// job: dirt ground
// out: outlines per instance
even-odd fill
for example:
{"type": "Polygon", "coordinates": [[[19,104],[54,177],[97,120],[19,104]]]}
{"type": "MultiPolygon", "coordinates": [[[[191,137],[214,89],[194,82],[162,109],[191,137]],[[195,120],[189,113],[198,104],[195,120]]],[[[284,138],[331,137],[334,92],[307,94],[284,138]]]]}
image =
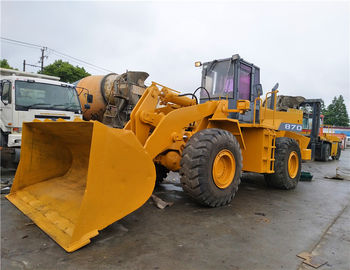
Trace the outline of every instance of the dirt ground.
{"type": "MultiPolygon", "coordinates": [[[[302,252],[310,252],[322,261],[328,262],[318,269],[350,270],[350,181],[329,179],[324,177],[335,175],[336,169],[349,177],[350,163],[350,149],[342,152],[341,161],[303,163],[303,170],[311,172],[314,176],[313,182],[300,182],[295,190],[285,191],[268,188],[260,175],[249,174],[245,176],[236,196],[230,205],[219,208],[211,208],[203,207],[195,203],[183,193],[176,174],[169,174],[166,182],[154,192],[157,196],[175,204],[162,210],[157,208],[151,200],[135,212],[106,228],[88,245],[73,253],[67,253],[17,209],[1,194],[1,269],[145,269],[228,269],[233,270],[242,269],[246,270],[253,269],[271,270],[276,269],[315,269],[304,264],[296,255],[302,252]]],[[[2,181],[10,180],[15,172],[2,170],[2,181]]]]}

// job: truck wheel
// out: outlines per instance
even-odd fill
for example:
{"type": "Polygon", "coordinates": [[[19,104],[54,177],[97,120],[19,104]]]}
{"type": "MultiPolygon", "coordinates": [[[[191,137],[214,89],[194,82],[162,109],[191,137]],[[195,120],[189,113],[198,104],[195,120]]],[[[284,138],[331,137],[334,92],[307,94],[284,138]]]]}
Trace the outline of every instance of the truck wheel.
{"type": "Polygon", "coordinates": [[[330,144],[328,143],[323,143],[321,147],[321,161],[328,161],[329,157],[331,153],[330,144]]]}
{"type": "Polygon", "coordinates": [[[196,201],[204,205],[212,207],[222,206],[230,203],[238,189],[242,168],[242,157],[239,143],[233,135],[227,131],[213,128],[200,131],[194,134],[187,143],[182,154],[180,174],[180,180],[184,191],[192,197],[196,201]]]}
{"type": "Polygon", "coordinates": [[[5,133],[4,135],[2,131],[1,130],[0,137],[1,135],[0,140],[0,147],[6,147],[7,145],[7,139],[5,135],[5,133]]]}
{"type": "Polygon", "coordinates": [[[340,159],[341,153],[341,143],[338,143],[337,152],[335,157],[332,157],[333,159],[338,160],[340,159]]]}
{"type": "Polygon", "coordinates": [[[166,167],[160,164],[156,163],[155,162],[156,174],[156,185],[158,185],[163,182],[165,178],[166,178],[169,171],[166,167]]]}
{"type": "Polygon", "coordinates": [[[265,179],[268,185],[276,188],[289,190],[290,189],[294,189],[298,184],[301,172],[301,155],[299,146],[297,142],[293,139],[285,137],[281,137],[276,139],[276,148],[275,152],[274,173],[265,175],[265,179]]]}
{"type": "Polygon", "coordinates": [[[9,168],[8,154],[5,154],[5,153],[4,149],[1,148],[6,147],[7,147],[7,139],[5,135],[1,130],[0,133],[0,145],[1,149],[0,154],[0,166],[3,168],[9,168]]]}

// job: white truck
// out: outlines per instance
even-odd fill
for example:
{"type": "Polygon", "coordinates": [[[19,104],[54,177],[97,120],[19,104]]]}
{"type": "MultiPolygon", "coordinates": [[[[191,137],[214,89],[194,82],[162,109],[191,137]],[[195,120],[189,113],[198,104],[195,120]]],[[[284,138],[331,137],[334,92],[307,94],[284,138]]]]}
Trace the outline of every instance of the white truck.
{"type": "Polygon", "coordinates": [[[15,70],[0,68],[0,77],[1,81],[0,95],[1,99],[0,104],[0,115],[1,143],[0,147],[1,151],[1,166],[3,167],[10,163],[18,163],[20,154],[22,123],[38,119],[42,120],[47,119],[55,120],[60,118],[68,121],[72,121],[76,118],[82,118],[82,110],[76,89],[74,85],[59,81],[59,77],[17,71],[15,70]]]}

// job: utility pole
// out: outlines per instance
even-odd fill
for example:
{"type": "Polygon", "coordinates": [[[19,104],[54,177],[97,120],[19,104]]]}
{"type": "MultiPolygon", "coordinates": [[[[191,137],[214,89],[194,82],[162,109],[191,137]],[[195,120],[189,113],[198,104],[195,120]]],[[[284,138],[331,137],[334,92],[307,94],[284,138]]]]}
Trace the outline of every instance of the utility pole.
{"type": "Polygon", "coordinates": [[[36,65],[27,63],[26,60],[23,60],[23,70],[25,73],[26,66],[37,67],[35,68],[40,68],[41,66],[36,65]]]}
{"type": "Polygon", "coordinates": [[[41,71],[43,71],[44,65],[44,58],[46,57],[47,59],[47,56],[45,56],[45,50],[46,52],[47,48],[48,47],[42,47],[41,50],[41,55],[39,63],[41,64],[41,71]]]}

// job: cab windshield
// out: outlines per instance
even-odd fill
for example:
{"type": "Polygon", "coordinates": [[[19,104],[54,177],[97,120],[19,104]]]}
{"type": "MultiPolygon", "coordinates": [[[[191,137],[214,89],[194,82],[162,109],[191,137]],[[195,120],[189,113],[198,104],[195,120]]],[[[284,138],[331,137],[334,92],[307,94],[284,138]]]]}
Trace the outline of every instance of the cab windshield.
{"type": "Polygon", "coordinates": [[[311,129],[312,127],[312,118],[310,118],[304,117],[303,120],[303,129],[311,129]]]}
{"type": "Polygon", "coordinates": [[[16,81],[15,86],[15,98],[16,110],[26,110],[35,108],[55,110],[63,110],[70,111],[79,112],[81,109],[79,101],[76,90],[72,87],[64,85],[55,85],[43,83],[23,81],[16,81]]]}
{"type": "MultiPolygon", "coordinates": [[[[232,61],[228,60],[227,61],[215,62],[211,63],[203,67],[206,68],[206,73],[203,84],[208,91],[212,97],[233,97],[234,81],[234,66],[232,61]]],[[[205,95],[203,92],[203,96],[205,95]]]]}

